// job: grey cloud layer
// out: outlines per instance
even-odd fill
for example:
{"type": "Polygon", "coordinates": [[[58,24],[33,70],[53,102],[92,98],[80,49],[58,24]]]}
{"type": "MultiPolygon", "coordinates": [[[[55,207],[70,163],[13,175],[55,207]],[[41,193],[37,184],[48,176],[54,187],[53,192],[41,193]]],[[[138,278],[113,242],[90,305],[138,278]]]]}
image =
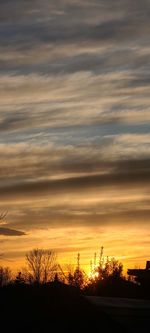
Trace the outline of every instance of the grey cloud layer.
{"type": "Polygon", "coordinates": [[[23,42],[34,40],[35,44],[37,40],[50,41],[57,41],[77,39],[100,39],[105,40],[115,38],[121,39],[127,37],[129,38],[138,33],[140,35],[148,33],[146,27],[149,27],[149,1],[128,1],[124,0],[118,1],[110,0],[106,2],[102,1],[93,1],[92,5],[86,1],[49,1],[45,0],[41,3],[39,0],[35,1],[33,0],[29,2],[25,1],[10,1],[5,3],[1,3],[2,8],[1,13],[1,22],[9,27],[5,31],[8,38],[13,37],[12,41],[15,39],[21,41],[21,37],[24,37],[23,42]]]}
{"type": "Polygon", "coordinates": [[[0,20],[1,18],[0,31],[1,46],[0,51],[0,65],[2,74],[0,88],[1,105],[0,110],[2,116],[0,120],[0,130],[15,131],[22,131],[22,128],[46,126],[65,126],[73,124],[87,124],[99,122],[122,121],[126,118],[135,122],[149,122],[149,60],[150,56],[149,39],[149,14],[150,8],[149,1],[128,1],[124,0],[93,1],[49,1],[45,0],[19,1],[18,0],[1,2],[0,20]],[[21,106],[16,113],[16,105],[21,106]],[[7,102],[8,110],[3,106],[7,102]],[[40,103],[40,108],[36,106],[40,103]]]}
{"type": "MultiPolygon", "coordinates": [[[[150,160],[137,162],[133,161],[129,161],[126,163],[120,163],[120,167],[115,168],[114,172],[107,174],[98,175],[78,176],[71,178],[55,180],[49,180],[41,181],[16,184],[2,188],[1,189],[0,198],[11,197],[15,199],[15,193],[18,197],[22,196],[24,197],[28,196],[41,195],[45,192],[51,196],[55,194],[75,191],[79,192],[83,192],[87,189],[90,191],[91,188],[98,188],[115,185],[118,186],[130,187],[134,186],[135,188],[139,184],[146,184],[146,188],[150,181],[150,160]]],[[[76,165],[71,169],[78,169],[78,165],[76,165]]],[[[83,166],[79,165],[80,170],[83,166]]]]}
{"type": "MultiPolygon", "coordinates": [[[[0,28],[1,32],[1,46],[6,47],[2,62],[2,64],[5,70],[29,72],[35,71],[52,72],[56,73],[64,71],[70,72],[83,69],[92,70],[97,67],[102,68],[104,64],[106,69],[111,64],[111,60],[113,56],[112,51],[114,51],[114,62],[118,55],[118,50],[113,50],[113,47],[118,48],[117,43],[121,41],[123,48],[121,52],[128,52],[127,57],[132,60],[132,50],[140,44],[141,48],[145,39],[146,46],[150,28],[149,23],[149,1],[119,1],[92,1],[92,4],[84,1],[74,1],[70,2],[62,1],[50,1],[45,0],[42,2],[33,0],[29,2],[25,1],[10,1],[5,3],[1,3],[1,24],[0,28]],[[100,47],[103,42],[109,42],[111,51],[106,54],[107,60],[106,62],[99,52],[92,54],[93,48],[93,44],[100,47]],[[67,56],[67,58],[61,57],[59,48],[62,44],[67,56]],[[51,58],[54,53],[58,62],[51,58]],[[75,54],[70,57],[70,53],[72,49],[75,54]],[[87,45],[90,52],[85,52],[87,45]],[[83,58],[87,58],[84,64],[83,58]],[[133,44],[129,45],[131,39],[133,44]],[[19,52],[15,55],[13,51],[19,52]],[[36,53],[33,52],[36,46],[36,53]],[[68,50],[69,44],[71,46],[68,50]]],[[[137,63],[143,63],[144,57],[135,54],[134,58],[137,63]]],[[[120,56],[123,66],[127,66],[125,58],[120,52],[120,56]]],[[[1,55],[3,54],[1,49],[1,55]]]]}
{"type": "Polygon", "coordinates": [[[65,225],[65,221],[79,225],[101,224],[99,209],[94,203],[94,198],[107,196],[112,187],[116,189],[115,193],[120,193],[119,212],[116,204],[107,202],[103,216],[103,224],[123,221],[127,223],[137,216],[137,223],[148,223],[149,215],[148,205],[149,201],[150,161],[150,96],[150,49],[149,45],[150,25],[149,21],[150,7],[149,0],[71,0],[0,0],[0,126],[0,189],[1,207],[11,205],[13,220],[4,228],[0,228],[0,235],[23,235],[23,232],[15,231],[30,224],[31,229],[43,223],[43,227],[51,225],[65,225]],[[79,197],[84,194],[87,201],[90,194],[89,202],[84,207],[77,202],[74,209],[69,207],[69,203],[63,203],[63,196],[79,197]],[[43,199],[54,200],[53,196],[60,200],[55,207],[50,206],[47,214],[43,199]],[[31,206],[32,197],[37,210],[40,200],[40,219],[31,206]],[[129,187],[129,192],[135,191],[128,200],[123,196],[129,187]],[[139,208],[140,197],[136,198],[136,191],[141,192],[141,203],[139,208]],[[25,205],[25,209],[20,207],[20,201],[25,205]],[[15,201],[19,206],[16,213],[15,201]]]}

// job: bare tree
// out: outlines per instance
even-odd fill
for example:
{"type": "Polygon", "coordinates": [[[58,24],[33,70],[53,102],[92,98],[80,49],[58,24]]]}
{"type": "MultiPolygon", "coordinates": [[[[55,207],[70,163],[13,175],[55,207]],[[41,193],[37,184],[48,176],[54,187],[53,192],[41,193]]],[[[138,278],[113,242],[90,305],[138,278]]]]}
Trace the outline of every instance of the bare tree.
{"type": "Polygon", "coordinates": [[[32,274],[33,280],[34,281],[38,283],[45,283],[51,279],[52,275],[54,272],[56,264],[56,255],[54,251],[45,249],[38,249],[38,248],[30,251],[26,254],[26,258],[28,267],[31,274],[32,274]]]}
{"type": "Polygon", "coordinates": [[[43,276],[43,282],[45,283],[49,280],[51,280],[54,276],[56,272],[57,268],[56,261],[56,253],[54,251],[50,250],[43,250],[42,266],[43,276]]]}
{"type": "Polygon", "coordinates": [[[29,267],[22,267],[20,271],[17,274],[15,280],[16,284],[17,283],[32,284],[34,282],[33,278],[33,274],[30,272],[32,271],[27,268],[29,267]]]}
{"type": "MultiPolygon", "coordinates": [[[[7,212],[2,212],[4,213],[0,213],[0,222],[1,224],[1,220],[2,222],[5,218],[7,214],[7,212]]],[[[3,253],[0,253],[0,258],[3,257],[3,253]]]]}
{"type": "Polygon", "coordinates": [[[0,213],[0,221],[4,220],[7,214],[7,212],[2,212],[4,213],[0,213]]]}
{"type": "Polygon", "coordinates": [[[0,266],[0,285],[1,287],[8,284],[11,280],[12,274],[11,276],[11,271],[8,267],[4,267],[0,266]]]}

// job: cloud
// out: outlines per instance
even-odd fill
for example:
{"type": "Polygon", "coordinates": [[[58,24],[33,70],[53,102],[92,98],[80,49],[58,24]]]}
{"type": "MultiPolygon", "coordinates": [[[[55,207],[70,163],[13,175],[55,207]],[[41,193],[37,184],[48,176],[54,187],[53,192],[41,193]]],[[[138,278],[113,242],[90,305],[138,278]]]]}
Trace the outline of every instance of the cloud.
{"type": "Polygon", "coordinates": [[[12,229],[1,227],[0,228],[0,235],[7,236],[22,236],[26,234],[22,231],[20,231],[12,229]]]}
{"type": "MultiPolygon", "coordinates": [[[[15,134],[16,131],[19,136],[19,140],[22,140],[22,136],[27,137],[31,134],[44,132],[50,130],[51,128],[55,129],[76,126],[97,125],[95,124],[127,123],[140,125],[145,124],[149,121],[149,87],[144,84],[144,78],[139,80],[132,73],[122,71],[117,73],[112,72],[104,74],[94,75],[89,72],[79,72],[72,74],[42,76],[38,74],[23,76],[15,76],[3,75],[0,79],[0,84],[2,88],[0,91],[1,104],[0,109],[0,129],[2,133],[15,134]]],[[[12,135],[11,141],[15,138],[12,135]]]]}
{"type": "Polygon", "coordinates": [[[123,134],[123,129],[120,134],[112,135],[116,128],[112,130],[111,126],[105,127],[96,128],[93,136],[93,129],[88,128],[81,142],[80,136],[83,130],[72,129],[71,132],[78,136],[79,142],[74,139],[74,143],[70,144],[68,138],[68,131],[62,133],[62,137],[60,136],[59,141],[55,140],[56,132],[49,134],[39,136],[35,136],[35,142],[33,139],[26,142],[12,143],[6,143],[0,145],[1,162],[0,169],[1,194],[3,195],[8,187],[11,193],[11,187],[22,188],[35,187],[44,188],[54,188],[58,186],[71,186],[71,183],[80,183],[80,182],[92,184],[92,179],[95,184],[99,178],[99,183],[109,183],[117,181],[117,174],[120,182],[128,178],[134,181],[134,178],[138,183],[143,176],[143,182],[149,174],[149,165],[150,139],[149,134],[123,134]],[[104,134],[107,128],[109,131],[109,135],[104,134]],[[101,135],[98,136],[99,131],[101,131],[101,135]]]}
{"type": "Polygon", "coordinates": [[[8,23],[7,30],[5,27],[5,34],[3,37],[3,44],[7,37],[11,43],[15,40],[16,43],[21,43],[31,45],[32,41],[35,43],[40,41],[47,42],[60,42],[76,40],[96,40],[100,41],[115,40],[121,40],[125,38],[134,38],[137,34],[141,36],[149,33],[148,14],[149,5],[147,0],[143,1],[142,5],[138,2],[131,3],[131,2],[123,0],[119,2],[110,0],[104,5],[101,1],[98,5],[97,1],[93,1],[92,7],[87,1],[83,6],[83,1],[71,3],[64,1],[49,2],[46,0],[41,4],[38,0],[26,4],[25,1],[16,1],[11,4],[11,2],[6,2],[2,7],[1,19],[8,23]],[[13,25],[11,19],[14,12],[14,20],[13,25]]]}
{"type": "Polygon", "coordinates": [[[136,184],[146,184],[150,181],[150,177],[149,166],[150,161],[128,161],[124,163],[120,163],[114,168],[114,172],[110,172],[102,174],[85,175],[81,176],[79,175],[72,177],[63,178],[51,180],[23,182],[18,184],[15,184],[11,186],[1,187],[1,191],[0,195],[1,199],[8,197],[12,197],[16,195],[21,196],[27,196],[40,195],[45,192],[50,195],[57,193],[61,193],[69,191],[84,191],[85,189],[96,188],[113,185],[120,186],[136,186],[136,184]]]}

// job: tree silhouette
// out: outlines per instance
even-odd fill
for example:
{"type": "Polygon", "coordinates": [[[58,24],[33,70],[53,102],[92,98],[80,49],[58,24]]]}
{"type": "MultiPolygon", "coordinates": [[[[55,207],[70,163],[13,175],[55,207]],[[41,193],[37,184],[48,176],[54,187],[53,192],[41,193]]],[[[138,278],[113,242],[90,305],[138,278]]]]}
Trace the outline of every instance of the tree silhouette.
{"type": "Polygon", "coordinates": [[[123,267],[122,263],[121,263],[117,260],[114,257],[109,260],[108,256],[107,259],[104,265],[103,266],[101,265],[97,267],[95,271],[98,273],[97,276],[97,280],[106,280],[106,279],[111,277],[112,278],[120,278],[122,277],[123,267]]]}
{"type": "Polygon", "coordinates": [[[75,286],[79,288],[82,289],[82,288],[84,284],[84,273],[81,269],[77,268],[76,269],[74,273],[73,279],[74,283],[74,287],[75,286]]]}
{"type": "Polygon", "coordinates": [[[38,249],[39,248],[29,251],[26,255],[26,259],[29,271],[31,274],[34,282],[39,283],[45,283],[49,281],[54,273],[56,265],[56,255],[54,251],[50,250],[38,249]]]}
{"type": "Polygon", "coordinates": [[[0,285],[1,287],[8,284],[11,280],[11,271],[8,267],[4,267],[0,266],[0,285]]]}
{"type": "MultiPolygon", "coordinates": [[[[5,218],[7,214],[7,212],[2,212],[4,213],[0,213],[0,222],[1,224],[1,220],[2,222],[5,218]]],[[[0,253],[0,258],[3,257],[3,253],[0,253]]]]}
{"type": "Polygon", "coordinates": [[[0,221],[4,220],[7,214],[7,212],[4,212],[0,214],[0,221]]]}

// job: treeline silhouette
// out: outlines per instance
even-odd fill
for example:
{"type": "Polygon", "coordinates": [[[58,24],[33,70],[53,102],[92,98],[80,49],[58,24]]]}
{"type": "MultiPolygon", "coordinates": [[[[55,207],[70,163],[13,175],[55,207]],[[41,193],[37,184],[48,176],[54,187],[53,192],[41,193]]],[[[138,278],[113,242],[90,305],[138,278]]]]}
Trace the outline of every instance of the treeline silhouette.
{"type": "Polygon", "coordinates": [[[1,327],[5,326],[4,332],[15,330],[16,333],[23,330],[31,332],[56,332],[59,330],[67,332],[93,331],[99,327],[98,331],[125,332],[122,327],[100,309],[89,302],[90,300],[84,296],[109,296],[122,297],[145,298],[150,298],[149,287],[130,280],[123,275],[123,265],[114,258],[109,261],[108,257],[105,263],[100,262],[91,272],[90,276],[87,276],[81,267],[78,259],[76,267],[69,265],[64,269],[58,264],[55,252],[51,250],[34,249],[26,254],[26,267],[13,276],[10,269],[6,267],[0,267],[0,299],[1,327]]]}
{"type": "Polygon", "coordinates": [[[61,265],[57,261],[56,253],[52,250],[46,249],[37,249],[30,250],[26,255],[26,267],[21,270],[14,277],[9,267],[0,267],[0,285],[1,289],[7,286],[14,288],[17,286],[40,286],[52,284],[57,283],[76,288],[76,290],[84,295],[99,296],[127,297],[138,298],[143,298],[150,299],[150,279],[145,281],[140,281],[136,278],[132,278],[129,276],[124,276],[122,263],[114,258],[109,259],[100,261],[98,265],[95,265],[88,277],[80,265],[79,256],[79,253],[76,267],[69,265],[62,269],[61,265]]]}
{"type": "Polygon", "coordinates": [[[85,280],[84,279],[84,274],[78,265],[73,271],[72,267],[68,267],[68,270],[64,272],[56,261],[56,256],[54,252],[49,250],[35,249],[26,254],[27,267],[21,271],[14,277],[12,277],[11,272],[8,268],[1,268],[0,273],[0,299],[1,327],[4,327],[3,331],[13,331],[17,332],[21,331],[36,332],[58,332],[56,331],[68,332],[89,331],[90,328],[91,331],[99,325],[99,316],[101,321],[101,328],[105,327],[109,332],[113,327],[115,332],[121,330],[112,320],[108,320],[106,314],[99,310],[86,299],[83,294],[85,280]]]}

